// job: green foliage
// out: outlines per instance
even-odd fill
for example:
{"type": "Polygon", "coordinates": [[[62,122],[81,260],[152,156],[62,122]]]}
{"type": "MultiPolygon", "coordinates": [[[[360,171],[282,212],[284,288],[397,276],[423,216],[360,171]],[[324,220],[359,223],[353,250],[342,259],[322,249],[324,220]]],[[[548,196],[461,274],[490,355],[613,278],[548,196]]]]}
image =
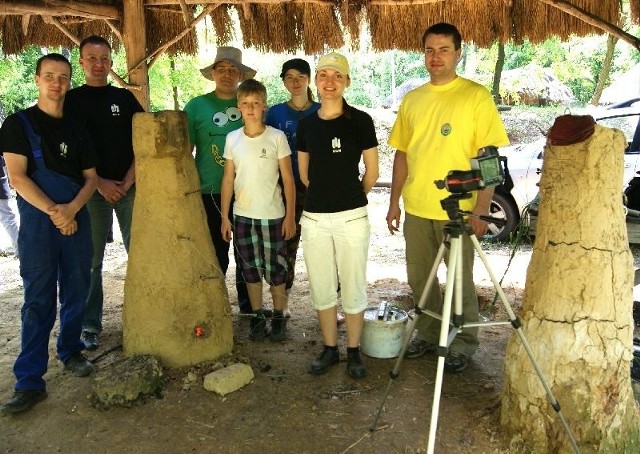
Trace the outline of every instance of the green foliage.
{"type": "Polygon", "coordinates": [[[36,102],[38,94],[34,81],[36,61],[42,56],[41,48],[31,47],[20,56],[14,55],[2,56],[2,61],[0,64],[0,99],[4,115],[8,115],[26,107],[36,102]]]}
{"type": "MultiPolygon", "coordinates": [[[[586,103],[592,98],[604,60],[606,51],[606,37],[599,37],[596,39],[586,39],[579,43],[573,42],[557,43],[561,50],[560,54],[566,56],[567,60],[566,63],[557,58],[551,60],[549,66],[553,68],[559,79],[568,86],[573,92],[579,103],[586,103]]],[[[611,69],[615,71],[615,66],[611,69]]]]}
{"type": "MultiPolygon", "coordinates": [[[[528,65],[533,61],[536,54],[536,49],[527,39],[525,42],[519,45],[515,45],[511,43],[507,43],[505,46],[505,59],[504,70],[514,69],[520,67],[528,65]]],[[[497,44],[493,45],[497,48],[497,44]]]]}
{"type": "Polygon", "coordinates": [[[152,111],[171,110],[175,108],[174,92],[173,87],[177,88],[177,96],[178,110],[182,109],[189,100],[197,96],[212,90],[212,83],[203,77],[198,68],[195,61],[192,57],[180,54],[175,56],[163,56],[156,61],[149,71],[150,94],[152,111]]]}
{"type": "MultiPolygon", "coordinates": [[[[606,50],[606,36],[592,36],[594,37],[573,38],[563,43],[558,37],[552,37],[545,41],[535,45],[527,40],[520,44],[509,43],[505,45],[505,59],[504,70],[519,68],[532,63],[544,68],[552,68],[559,80],[570,88],[579,103],[587,103],[592,97],[599,75],[602,71],[606,50]]],[[[625,43],[619,42],[615,48],[613,61],[611,69],[611,75],[623,72],[631,68],[640,57],[637,52],[630,52],[630,47],[625,43]]],[[[478,69],[481,74],[493,72],[497,55],[497,43],[490,48],[479,51],[479,61],[478,69]]]]}

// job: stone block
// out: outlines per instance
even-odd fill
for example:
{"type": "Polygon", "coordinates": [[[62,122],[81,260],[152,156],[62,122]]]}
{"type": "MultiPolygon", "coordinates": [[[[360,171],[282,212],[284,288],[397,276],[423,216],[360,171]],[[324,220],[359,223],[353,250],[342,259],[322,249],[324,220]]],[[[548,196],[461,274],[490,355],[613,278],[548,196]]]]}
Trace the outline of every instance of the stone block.
{"type": "Polygon", "coordinates": [[[94,376],[92,384],[93,392],[91,399],[95,406],[106,408],[113,406],[121,406],[130,407],[136,402],[148,396],[158,394],[162,387],[163,371],[159,361],[155,357],[148,355],[139,355],[119,360],[107,367],[99,369],[94,376]]]}
{"type": "Polygon", "coordinates": [[[212,391],[222,396],[226,395],[243,387],[250,383],[254,376],[252,369],[248,364],[236,363],[229,366],[206,375],[204,379],[204,388],[209,391],[212,391]]]}

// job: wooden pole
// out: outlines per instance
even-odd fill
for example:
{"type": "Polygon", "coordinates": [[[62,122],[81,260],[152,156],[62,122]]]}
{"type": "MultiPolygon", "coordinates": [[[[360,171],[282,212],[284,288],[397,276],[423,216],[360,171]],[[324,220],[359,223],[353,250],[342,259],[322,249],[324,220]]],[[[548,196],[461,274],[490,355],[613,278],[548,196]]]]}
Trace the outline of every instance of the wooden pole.
{"type": "Polygon", "coordinates": [[[123,3],[123,24],[122,33],[127,62],[127,67],[133,67],[137,62],[141,62],[135,69],[129,72],[129,83],[142,88],[133,92],[136,97],[144,109],[148,111],[150,107],[148,68],[146,61],[142,61],[146,53],[146,25],[143,0],[128,0],[123,3]]]}

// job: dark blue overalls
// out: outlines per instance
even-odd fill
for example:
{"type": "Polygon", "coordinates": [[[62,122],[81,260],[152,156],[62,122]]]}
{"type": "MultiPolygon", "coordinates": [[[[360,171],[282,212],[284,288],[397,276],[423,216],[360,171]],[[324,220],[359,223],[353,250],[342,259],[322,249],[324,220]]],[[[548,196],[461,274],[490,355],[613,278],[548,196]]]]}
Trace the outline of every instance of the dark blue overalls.
{"type": "MultiPolygon", "coordinates": [[[[40,390],[46,387],[43,377],[47,370],[49,337],[56,318],[57,306],[56,294],[59,289],[60,309],[60,329],[57,341],[57,355],[64,364],[72,355],[84,349],[80,337],[86,298],[88,293],[92,252],[92,245],[89,216],[85,206],[76,214],[77,232],[69,236],[62,235],[47,215],[18,196],[17,201],[20,217],[18,244],[20,255],[20,271],[24,287],[24,303],[21,313],[22,324],[21,351],[14,365],[14,372],[17,379],[15,390],[40,390]]],[[[67,176],[48,170],[45,165],[39,137],[34,131],[24,112],[18,112],[26,133],[38,168],[30,177],[48,197],[56,203],[69,203],[80,191],[80,185],[67,176]]]]}

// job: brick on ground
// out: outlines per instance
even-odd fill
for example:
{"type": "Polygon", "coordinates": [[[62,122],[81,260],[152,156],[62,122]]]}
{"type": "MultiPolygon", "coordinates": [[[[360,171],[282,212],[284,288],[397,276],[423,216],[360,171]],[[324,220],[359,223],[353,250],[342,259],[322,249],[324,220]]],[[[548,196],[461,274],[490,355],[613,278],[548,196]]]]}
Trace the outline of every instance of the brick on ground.
{"type": "Polygon", "coordinates": [[[249,365],[240,363],[234,363],[222,369],[220,369],[205,376],[203,385],[206,390],[211,391],[223,396],[239,389],[249,384],[254,377],[254,373],[249,365]]]}

